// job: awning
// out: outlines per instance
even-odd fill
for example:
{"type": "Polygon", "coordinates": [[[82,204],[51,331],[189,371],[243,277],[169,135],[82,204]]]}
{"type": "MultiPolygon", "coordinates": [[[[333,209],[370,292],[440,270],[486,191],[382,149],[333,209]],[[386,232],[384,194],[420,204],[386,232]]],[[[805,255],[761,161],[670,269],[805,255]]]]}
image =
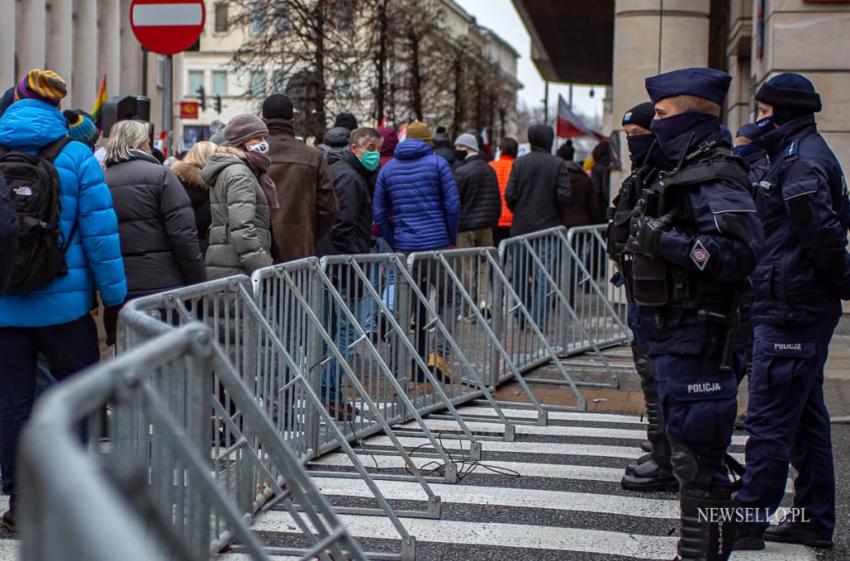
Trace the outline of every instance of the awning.
{"type": "Polygon", "coordinates": [[[512,0],[532,40],[531,56],[534,63],[545,80],[564,83],[607,85],[612,85],[614,20],[614,0],[512,0]]]}

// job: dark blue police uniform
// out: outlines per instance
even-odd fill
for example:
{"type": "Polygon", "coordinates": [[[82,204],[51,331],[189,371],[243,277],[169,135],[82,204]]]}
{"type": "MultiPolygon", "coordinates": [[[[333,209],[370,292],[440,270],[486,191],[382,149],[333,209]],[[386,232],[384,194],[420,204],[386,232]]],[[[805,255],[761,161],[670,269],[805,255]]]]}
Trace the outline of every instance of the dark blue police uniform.
{"type": "MultiPolygon", "coordinates": [[[[642,216],[633,217],[629,248],[635,252],[633,270],[635,299],[640,305],[641,332],[646,336],[672,452],[672,467],[680,484],[681,530],[678,552],[682,560],[727,560],[734,537],[734,524],[702,516],[710,508],[732,510],[731,485],[724,459],[731,437],[736,411],[737,382],[735,372],[734,332],[743,283],[755,265],[763,235],[750,192],[746,167],[733,156],[717,117],[693,110],[653,121],[652,128],[665,159],[675,164],[646,193],[642,216]]],[[[645,79],[647,90],[653,102],[679,95],[697,96],[722,105],[731,80],[727,74],[706,68],[694,68],[674,71],[645,79]]]]}
{"type": "Polygon", "coordinates": [[[620,486],[627,490],[640,491],[678,491],[678,483],[673,475],[670,460],[670,446],[664,431],[661,407],[655,378],[647,351],[647,345],[641,330],[640,309],[634,300],[632,292],[631,257],[624,249],[630,235],[630,221],[635,208],[645,188],[654,183],[662,169],[669,167],[655,145],[655,136],[649,131],[654,115],[654,105],[650,102],[644,102],[633,107],[624,114],[622,125],[634,124],[646,129],[647,133],[626,136],[632,167],[632,173],[624,180],[609,212],[610,221],[607,232],[608,250],[610,258],[616,262],[626,289],[628,301],[628,323],[633,335],[631,346],[636,371],[640,378],[647,416],[647,439],[650,446],[648,452],[626,467],[620,486]]]}
{"type": "Polygon", "coordinates": [[[837,159],[817,131],[813,112],[820,110],[820,99],[810,82],[798,74],[783,74],[772,79],[758,91],[756,99],[774,105],[774,121],[779,126],[760,139],[772,163],[757,189],[757,208],[764,225],[766,242],[752,277],[754,294],[752,317],[755,338],[746,427],[749,437],[746,449],[746,473],[737,500],[751,522],[738,527],[739,540],[745,536],[829,547],[835,524],[835,491],[829,416],[823,400],[823,371],[830,339],[842,311],[840,300],[850,297],[850,255],[846,250],[850,211],[844,177],[837,159]],[[789,461],[797,471],[793,504],[803,516],[766,531],[765,508],[773,512],[780,504],[785,490],[789,461]]]}

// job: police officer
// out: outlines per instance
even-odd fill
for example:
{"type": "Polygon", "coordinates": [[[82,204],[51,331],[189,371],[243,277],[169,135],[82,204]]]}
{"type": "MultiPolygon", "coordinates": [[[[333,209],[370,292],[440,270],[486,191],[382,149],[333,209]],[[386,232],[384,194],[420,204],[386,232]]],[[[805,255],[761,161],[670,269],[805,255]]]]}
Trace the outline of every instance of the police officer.
{"type": "Polygon", "coordinates": [[[678,491],[678,483],[673,475],[670,463],[670,447],[663,430],[663,423],[658,394],[645,342],[641,336],[639,310],[632,296],[631,283],[631,255],[624,250],[630,234],[630,220],[635,207],[645,187],[652,184],[663,166],[658,150],[654,148],[655,138],[650,129],[654,113],[652,102],[644,102],[628,110],[624,115],[622,123],[628,145],[632,172],[624,181],[609,210],[610,220],[607,235],[609,257],[617,263],[618,269],[625,284],[628,301],[628,322],[633,334],[631,347],[636,369],[641,381],[648,421],[647,434],[649,445],[647,453],[626,467],[626,472],[621,482],[623,489],[638,491],[678,491]]]}
{"type": "Polygon", "coordinates": [[[769,168],[768,158],[764,148],[758,141],[764,133],[763,127],[756,123],[748,123],[739,128],[736,134],[733,151],[735,155],[741,158],[749,167],[749,175],[751,183],[757,183],[762,178],[769,168]]]}
{"type": "Polygon", "coordinates": [[[737,407],[734,340],[740,288],[754,267],[763,234],[750,193],[746,167],[733,155],[720,127],[719,114],[732,77],[722,72],[706,68],[688,68],[646,78],[646,89],[656,109],[651,128],[662,154],[673,165],[645,192],[631,220],[631,236],[626,248],[633,253],[632,273],[634,298],[640,307],[641,335],[646,338],[671,451],[671,465],[680,486],[681,530],[677,553],[682,560],[727,560],[734,541],[734,525],[731,516],[705,514],[732,512],[731,485],[724,457],[730,441],[737,407]]]}
{"type": "Polygon", "coordinates": [[[821,110],[821,101],[811,82],[799,74],[783,73],[767,81],[757,92],[759,123],[770,128],[760,141],[770,158],[770,168],[758,185],[757,208],[765,230],[765,244],[752,277],[754,296],[752,315],[755,337],[747,419],[746,473],[737,499],[748,522],[738,526],[737,549],[762,549],[765,540],[805,544],[816,547],[831,547],[835,520],[835,491],[829,416],[823,400],[823,370],[831,337],[842,312],[840,300],[850,298],[850,255],[846,250],[850,211],[844,177],[838,161],[817,130],[814,113],[821,110]],[[765,509],[773,512],[780,504],[785,490],[789,461],[798,472],[794,487],[794,514],[778,526],[767,528],[765,509]]]}

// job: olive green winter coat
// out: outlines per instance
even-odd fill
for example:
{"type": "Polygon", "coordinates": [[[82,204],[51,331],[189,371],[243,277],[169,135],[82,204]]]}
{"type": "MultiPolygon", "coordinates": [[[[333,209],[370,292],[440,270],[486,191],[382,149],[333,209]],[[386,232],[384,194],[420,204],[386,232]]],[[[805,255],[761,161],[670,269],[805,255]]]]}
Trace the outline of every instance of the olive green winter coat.
{"type": "Polygon", "coordinates": [[[212,223],[209,232],[209,244],[205,256],[208,278],[213,279],[241,273],[251,274],[255,270],[272,264],[271,248],[270,211],[267,199],[254,173],[239,157],[233,154],[217,152],[213,154],[203,170],[203,176],[206,183],[211,186],[210,198],[212,223]]]}

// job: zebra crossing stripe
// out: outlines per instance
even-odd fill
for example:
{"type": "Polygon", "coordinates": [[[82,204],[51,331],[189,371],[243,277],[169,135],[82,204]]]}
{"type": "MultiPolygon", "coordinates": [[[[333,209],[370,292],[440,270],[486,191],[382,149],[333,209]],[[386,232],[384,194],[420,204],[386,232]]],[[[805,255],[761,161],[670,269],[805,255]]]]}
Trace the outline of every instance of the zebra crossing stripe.
{"type": "MultiPolygon", "coordinates": [[[[0,539],[0,561],[18,561],[20,552],[19,541],[11,539],[0,539]]],[[[3,497],[7,505],[8,503],[8,497],[3,497]]],[[[6,507],[4,504],[4,511],[6,507]]]]}
{"type": "MultiPolygon", "coordinates": [[[[482,444],[485,455],[489,452],[503,452],[538,455],[554,455],[620,458],[630,461],[634,460],[645,453],[638,446],[619,446],[559,443],[486,441],[482,444]]],[[[397,437],[403,446],[411,448],[423,445],[429,445],[429,441],[425,438],[411,437],[397,437]]],[[[442,444],[444,448],[461,450],[470,447],[467,442],[454,439],[443,439],[442,444]]],[[[390,447],[392,443],[388,437],[376,436],[366,440],[366,445],[390,447]]],[[[732,453],[733,457],[740,462],[744,462],[744,454],[732,453]]]]}
{"type": "MultiPolygon", "coordinates": [[[[632,516],[644,518],[677,519],[679,512],[678,500],[642,498],[597,494],[530,489],[461,485],[431,484],[432,491],[441,496],[443,503],[454,504],[489,505],[522,508],[532,508],[632,516]]],[[[363,481],[354,481],[335,478],[313,478],[323,495],[365,497],[373,496],[363,481]]],[[[415,482],[375,481],[387,499],[408,500],[421,500],[421,487],[415,482]]]]}
{"type": "MultiPolygon", "coordinates": [[[[614,428],[552,425],[546,426],[516,425],[516,435],[573,437],[583,437],[617,439],[628,439],[642,441],[646,439],[646,431],[614,428]]],[[[500,423],[495,423],[472,421],[466,423],[470,430],[477,433],[489,433],[504,434],[504,425],[500,423]]],[[[456,422],[447,420],[426,419],[425,423],[428,428],[434,431],[441,431],[458,432],[459,428],[456,422]]],[[[732,444],[744,445],[748,437],[741,435],[733,435],[732,444]]],[[[414,421],[400,426],[409,429],[414,429],[418,426],[414,421]]]]}
{"type": "MultiPolygon", "coordinates": [[[[405,528],[421,543],[455,544],[494,548],[508,548],[575,552],[653,560],[674,558],[677,537],[651,536],[631,533],[546,526],[410,518],[404,520],[405,528]]],[[[753,552],[734,552],[732,561],[815,561],[815,555],[809,548],[788,544],[768,543],[766,550],[753,552]]],[[[353,536],[360,539],[393,539],[398,535],[387,518],[353,515],[340,515],[342,521],[353,536]]],[[[290,534],[296,532],[291,516],[281,511],[269,511],[259,517],[253,527],[254,531],[290,534]]]]}
{"type": "MultiPolygon", "coordinates": [[[[614,414],[555,411],[548,411],[548,419],[554,421],[574,421],[598,423],[613,423],[646,425],[647,420],[639,416],[614,414]]],[[[501,407],[502,412],[508,417],[523,419],[537,419],[538,411],[531,409],[513,409],[501,407]]],[[[461,414],[496,417],[497,413],[493,408],[482,406],[467,406],[458,409],[461,414]]]]}

